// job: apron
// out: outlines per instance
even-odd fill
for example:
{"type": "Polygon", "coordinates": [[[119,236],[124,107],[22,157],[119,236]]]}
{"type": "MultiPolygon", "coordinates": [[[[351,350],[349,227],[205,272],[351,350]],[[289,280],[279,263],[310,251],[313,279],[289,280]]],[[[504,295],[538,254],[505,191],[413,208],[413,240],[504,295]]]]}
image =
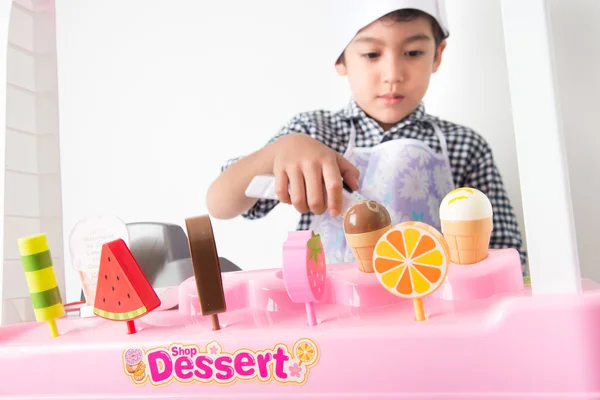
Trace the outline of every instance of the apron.
{"type": "MultiPolygon", "coordinates": [[[[392,221],[392,226],[407,221],[421,221],[440,230],[439,209],[441,202],[447,193],[454,189],[454,184],[449,161],[445,137],[438,126],[433,121],[426,121],[431,124],[441,145],[442,154],[437,154],[425,143],[416,139],[399,139],[386,141],[370,148],[355,148],[356,130],[352,122],[349,145],[344,155],[360,172],[358,193],[368,199],[376,201],[385,206],[389,213],[392,221]]],[[[328,265],[355,261],[353,254],[347,245],[343,229],[343,218],[333,217],[326,212],[320,215],[313,215],[310,229],[320,234],[328,265]]]]}

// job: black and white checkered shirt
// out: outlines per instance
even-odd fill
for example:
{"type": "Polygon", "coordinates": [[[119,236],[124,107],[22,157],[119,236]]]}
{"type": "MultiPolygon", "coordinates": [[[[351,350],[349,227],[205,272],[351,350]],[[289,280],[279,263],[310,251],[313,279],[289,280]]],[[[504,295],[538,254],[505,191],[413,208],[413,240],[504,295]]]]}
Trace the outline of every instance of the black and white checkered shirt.
{"type": "MultiPolygon", "coordinates": [[[[352,119],[356,129],[356,147],[371,147],[388,140],[403,138],[411,138],[421,140],[438,153],[442,152],[440,143],[431,125],[426,121],[433,121],[439,126],[446,139],[453,177],[456,187],[470,187],[478,189],[487,195],[493,206],[493,220],[494,226],[490,244],[490,248],[515,248],[520,252],[522,264],[526,264],[527,257],[512,206],[505,190],[501,176],[495,164],[491,149],[485,140],[473,130],[438,118],[427,114],[422,104],[412,113],[386,132],[358,106],[355,101],[351,101],[346,107],[336,112],[321,110],[299,113],[270,140],[268,145],[281,136],[291,133],[305,133],[343,155],[349,142],[352,119]]],[[[246,212],[241,215],[245,218],[254,219],[265,217],[279,202],[275,200],[260,199],[246,212]]],[[[309,230],[313,213],[309,212],[301,215],[297,230],[309,230]]],[[[222,170],[226,169],[240,157],[227,161],[222,170]]]]}

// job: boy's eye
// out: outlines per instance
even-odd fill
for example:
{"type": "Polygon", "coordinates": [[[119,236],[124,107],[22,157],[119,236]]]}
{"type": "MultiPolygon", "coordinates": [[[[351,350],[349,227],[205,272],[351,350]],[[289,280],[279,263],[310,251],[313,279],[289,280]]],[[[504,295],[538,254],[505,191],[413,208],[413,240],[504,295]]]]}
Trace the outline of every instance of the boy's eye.
{"type": "Polygon", "coordinates": [[[364,57],[371,59],[377,58],[379,55],[379,53],[374,52],[371,52],[363,54],[363,58],[364,57]]]}
{"type": "Polygon", "coordinates": [[[414,51],[409,51],[404,54],[408,56],[409,57],[417,57],[423,54],[423,52],[419,50],[412,50],[414,51]]]}

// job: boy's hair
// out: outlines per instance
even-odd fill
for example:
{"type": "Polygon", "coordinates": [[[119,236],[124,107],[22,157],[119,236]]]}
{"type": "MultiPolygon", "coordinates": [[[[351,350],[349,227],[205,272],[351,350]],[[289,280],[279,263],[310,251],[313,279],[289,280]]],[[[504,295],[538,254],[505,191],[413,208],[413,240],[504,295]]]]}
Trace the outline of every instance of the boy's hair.
{"type": "Polygon", "coordinates": [[[413,20],[420,17],[425,17],[430,21],[435,42],[436,48],[440,45],[442,41],[448,37],[443,30],[435,18],[428,14],[422,11],[414,9],[401,9],[389,13],[379,19],[390,19],[397,22],[405,22],[413,20]]]}
{"type": "MultiPolygon", "coordinates": [[[[396,22],[404,22],[411,21],[419,17],[423,17],[429,20],[432,28],[436,49],[448,36],[443,30],[437,20],[430,15],[422,11],[408,8],[410,9],[402,9],[393,11],[378,19],[389,19],[396,22]]],[[[338,60],[343,62],[344,57],[344,53],[343,51],[338,60]]]]}

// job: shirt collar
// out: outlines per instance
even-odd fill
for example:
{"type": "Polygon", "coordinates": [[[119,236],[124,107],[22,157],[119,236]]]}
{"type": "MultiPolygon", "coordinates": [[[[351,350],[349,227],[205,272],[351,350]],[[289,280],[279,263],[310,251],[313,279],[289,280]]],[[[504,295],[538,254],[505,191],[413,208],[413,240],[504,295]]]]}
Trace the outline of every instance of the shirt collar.
{"type": "MultiPolygon", "coordinates": [[[[424,120],[428,117],[425,111],[424,103],[420,103],[414,111],[402,120],[400,121],[390,129],[390,132],[395,131],[415,122],[424,120]]],[[[353,98],[349,103],[343,110],[342,114],[345,118],[350,119],[367,119],[369,118],[356,102],[353,98]]]]}

